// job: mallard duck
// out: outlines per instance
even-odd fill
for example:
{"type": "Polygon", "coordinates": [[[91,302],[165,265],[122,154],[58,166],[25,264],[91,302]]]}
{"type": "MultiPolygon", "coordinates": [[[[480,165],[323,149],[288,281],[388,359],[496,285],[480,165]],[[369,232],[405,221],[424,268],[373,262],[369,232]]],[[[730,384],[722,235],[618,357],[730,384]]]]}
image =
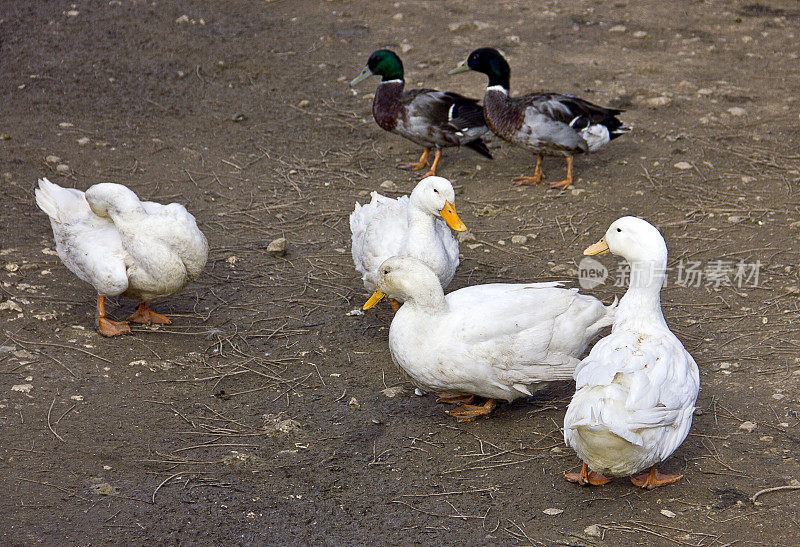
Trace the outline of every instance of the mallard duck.
{"type": "Polygon", "coordinates": [[[518,97],[510,97],[510,67],[502,55],[494,48],[481,48],[473,51],[464,63],[448,73],[454,74],[471,70],[486,74],[489,80],[484,99],[484,112],[487,124],[494,134],[509,142],[537,153],[537,162],[533,176],[520,176],[513,180],[519,184],[538,184],[544,176],[541,168],[544,155],[567,157],[567,177],[562,181],[550,183],[552,188],[564,188],[573,182],[573,155],[584,152],[593,152],[630,129],[622,126],[622,122],[616,118],[623,110],[602,107],[573,96],[549,92],[537,92],[518,97]]]}
{"type": "Polygon", "coordinates": [[[492,155],[481,138],[488,130],[484,119],[483,110],[478,101],[452,92],[442,92],[430,89],[404,90],[404,74],[402,61],[394,52],[384,49],[373,52],[360,75],[350,82],[350,86],[354,86],[373,74],[382,76],[382,80],[377,89],[373,103],[373,115],[377,124],[385,130],[399,135],[425,148],[422,155],[417,163],[400,164],[401,168],[417,171],[427,166],[430,150],[435,149],[434,159],[429,171],[419,178],[435,175],[442,153],[442,148],[465,146],[490,159],[492,155]]]}
{"type": "MultiPolygon", "coordinates": [[[[376,289],[378,277],[378,266],[390,256],[409,256],[420,260],[433,270],[442,286],[447,286],[452,279],[459,263],[459,245],[448,228],[458,231],[465,231],[466,227],[457,215],[454,205],[455,194],[450,180],[432,175],[420,181],[409,196],[392,199],[372,191],[371,203],[363,205],[357,203],[349,218],[352,235],[352,256],[357,271],[361,273],[365,289],[370,293],[376,289]]],[[[392,306],[398,308],[396,300],[392,306]]]]}
{"type": "Polygon", "coordinates": [[[530,395],[548,382],[569,380],[587,346],[603,327],[611,324],[615,310],[614,305],[607,307],[594,297],[579,294],[577,289],[562,289],[559,282],[518,284],[486,284],[467,287],[445,294],[435,274],[423,263],[413,258],[391,257],[380,265],[376,291],[363,307],[368,309],[387,296],[405,302],[393,318],[389,334],[389,348],[394,361],[423,389],[442,391],[440,402],[464,402],[461,406],[448,412],[460,421],[468,421],[490,414],[499,399],[507,401],[530,395]],[[482,405],[469,404],[472,395],[489,399],[482,405]]]}
{"type": "Polygon", "coordinates": [[[679,480],[682,475],[665,475],[657,471],[656,466],[670,456],[686,438],[690,428],[699,388],[699,372],[695,361],[665,323],[660,304],[660,291],[664,280],[667,262],[667,247],[659,231],[645,220],[634,217],[623,217],[613,223],[599,242],[585,250],[585,254],[592,255],[609,252],[627,259],[631,269],[629,289],[619,303],[611,334],[600,340],[575,370],[576,390],[565,416],[564,427],[565,443],[574,449],[583,462],[581,473],[565,473],[566,479],[582,484],[601,485],[611,480],[605,476],[629,476],[644,473],[630,478],[635,485],[649,489],[679,480]]]}
{"type": "Polygon", "coordinates": [[[39,180],[39,187],[35,192],[37,204],[50,218],[58,255],[66,267],[82,280],[93,286],[97,292],[98,331],[105,336],[115,336],[130,332],[129,322],[149,324],[168,324],[171,320],[149,309],[149,302],[174,294],[199,275],[207,261],[208,245],[194,218],[182,205],[175,203],[167,205],[140,201],[134,192],[121,184],[105,183],[93,185],[86,192],[58,186],[45,178],[39,180]],[[124,322],[112,321],[105,316],[105,298],[120,295],[140,300],[137,311],[124,322]]]}

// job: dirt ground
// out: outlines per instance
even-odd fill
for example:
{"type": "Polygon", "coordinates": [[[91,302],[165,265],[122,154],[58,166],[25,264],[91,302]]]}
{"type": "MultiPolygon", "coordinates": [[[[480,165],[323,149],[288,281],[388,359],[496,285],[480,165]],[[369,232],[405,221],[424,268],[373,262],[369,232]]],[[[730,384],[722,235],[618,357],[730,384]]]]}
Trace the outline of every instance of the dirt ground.
{"type": "MultiPolygon", "coordinates": [[[[761,488],[799,484],[798,254],[800,8],[796,2],[619,0],[554,2],[172,1],[37,2],[5,0],[0,9],[0,197],[0,541],[6,544],[121,543],[345,544],[795,545],[800,492],[784,489],[750,499],[761,488]],[[476,239],[462,246],[463,261],[450,289],[491,281],[573,280],[582,249],[600,238],[609,223],[624,214],[640,215],[662,228],[673,261],[760,261],[758,287],[668,286],[662,296],[666,320],[697,360],[702,375],[698,409],[690,436],[663,468],[686,476],[676,485],[645,493],[623,479],[593,490],[566,483],[561,474],[579,463],[559,431],[573,386],[563,385],[499,409],[492,418],[459,425],[428,395],[420,398],[392,363],[386,343],[392,313],[387,305],[358,317],[345,315],[367,298],[350,260],[348,213],[371,189],[394,195],[410,192],[416,181],[395,163],[416,159],[419,148],[376,127],[369,112],[376,78],[347,89],[374,49],[392,46],[405,60],[407,82],[482,96],[483,75],[444,76],[476,46],[503,48],[512,67],[512,91],[557,90],[628,109],[621,118],[635,130],[593,155],[576,159],[576,184],[565,192],[509,184],[512,176],[532,172],[534,156],[492,140],[493,162],[466,151],[447,150],[439,172],[457,185],[456,208],[476,239]],[[213,249],[206,270],[186,291],[154,306],[176,318],[168,328],[135,328],[132,336],[105,340],[94,331],[94,293],[59,264],[47,218],[34,205],[33,189],[40,176],[82,189],[105,180],[126,184],[146,199],[183,202],[197,218],[213,249]],[[290,251],[282,259],[265,253],[269,241],[284,236],[290,251]],[[513,235],[527,235],[526,244],[510,243],[513,235]]],[[[624,290],[608,282],[590,292],[608,302],[624,290]]],[[[544,164],[551,180],[560,180],[564,162],[550,159],[544,164]]],[[[109,308],[118,319],[130,313],[135,303],[122,300],[109,308]]]]}

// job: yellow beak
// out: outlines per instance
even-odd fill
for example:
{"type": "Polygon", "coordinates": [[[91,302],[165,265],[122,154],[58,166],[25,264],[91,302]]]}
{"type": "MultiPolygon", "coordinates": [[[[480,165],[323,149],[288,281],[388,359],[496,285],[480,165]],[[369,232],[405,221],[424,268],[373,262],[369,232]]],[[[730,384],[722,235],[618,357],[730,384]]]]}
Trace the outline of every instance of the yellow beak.
{"type": "Polygon", "coordinates": [[[601,240],[594,244],[584,250],[584,255],[597,255],[611,252],[604,236],[601,240]]]}
{"type": "Polygon", "coordinates": [[[455,68],[451,70],[446,74],[451,75],[452,75],[464,72],[471,70],[469,66],[467,65],[467,61],[464,61],[464,62],[455,68]]]}
{"type": "Polygon", "coordinates": [[[378,289],[375,290],[375,291],[365,304],[363,305],[362,309],[366,311],[372,308],[376,305],[381,301],[386,298],[387,295],[378,289]]]}
{"type": "Polygon", "coordinates": [[[457,215],[454,205],[448,201],[446,201],[445,205],[439,212],[442,217],[453,230],[461,232],[468,230],[466,226],[457,215]]]}

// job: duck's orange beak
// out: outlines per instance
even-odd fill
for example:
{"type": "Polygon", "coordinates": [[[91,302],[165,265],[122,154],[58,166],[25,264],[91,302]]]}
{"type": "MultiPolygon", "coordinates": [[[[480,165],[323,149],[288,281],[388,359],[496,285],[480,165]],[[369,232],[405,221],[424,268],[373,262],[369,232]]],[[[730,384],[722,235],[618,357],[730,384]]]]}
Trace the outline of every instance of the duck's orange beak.
{"type": "Polygon", "coordinates": [[[387,295],[378,289],[375,290],[375,291],[365,304],[363,305],[362,309],[365,311],[370,309],[376,305],[381,301],[386,298],[387,295]]]}
{"type": "Polygon", "coordinates": [[[604,236],[601,240],[594,244],[584,250],[584,255],[597,255],[611,252],[604,236]]]}
{"type": "Polygon", "coordinates": [[[439,212],[442,217],[453,230],[460,232],[466,231],[467,227],[466,226],[457,215],[454,205],[448,201],[446,201],[445,205],[439,212]]]}

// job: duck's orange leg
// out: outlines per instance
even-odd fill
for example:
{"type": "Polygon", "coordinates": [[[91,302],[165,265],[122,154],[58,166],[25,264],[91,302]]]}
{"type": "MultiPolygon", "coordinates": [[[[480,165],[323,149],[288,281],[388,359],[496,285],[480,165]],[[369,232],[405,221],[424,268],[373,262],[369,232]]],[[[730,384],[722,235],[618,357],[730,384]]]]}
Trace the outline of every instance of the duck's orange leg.
{"type": "Polygon", "coordinates": [[[517,185],[534,185],[540,183],[544,177],[544,174],[541,168],[543,161],[543,154],[537,154],[537,161],[535,169],[533,176],[519,176],[512,179],[517,185]]]}
{"type": "Polygon", "coordinates": [[[141,302],[137,310],[128,319],[129,322],[144,324],[170,324],[171,322],[167,317],[152,311],[149,307],[149,303],[145,302],[141,302]]]}
{"type": "Polygon", "coordinates": [[[461,404],[458,408],[447,411],[447,413],[456,418],[460,422],[472,421],[481,416],[488,416],[494,409],[497,405],[496,400],[490,398],[482,405],[461,404]]]}
{"type": "Polygon", "coordinates": [[[563,189],[572,184],[573,180],[573,156],[566,156],[567,166],[567,174],[566,179],[556,182],[551,182],[550,185],[551,188],[556,188],[563,189]]]}
{"type": "Polygon", "coordinates": [[[646,473],[629,478],[634,485],[650,490],[657,487],[662,486],[676,482],[681,479],[684,475],[673,475],[661,474],[654,465],[646,473]]]}
{"type": "Polygon", "coordinates": [[[404,169],[408,169],[414,171],[420,170],[428,165],[428,157],[431,149],[426,147],[421,156],[418,162],[414,163],[402,163],[398,165],[399,168],[404,169]]]}
{"type": "Polygon", "coordinates": [[[437,148],[435,152],[434,158],[433,162],[429,171],[421,175],[418,175],[418,178],[422,179],[427,177],[436,175],[436,170],[442,155],[442,149],[437,148]]]}
{"type": "Polygon", "coordinates": [[[600,486],[612,481],[611,479],[603,475],[590,470],[587,464],[583,462],[582,468],[580,473],[564,473],[564,477],[570,482],[575,482],[582,486],[592,485],[593,486],[600,486]]]}
{"type": "Polygon", "coordinates": [[[97,326],[98,332],[104,336],[111,337],[120,335],[130,333],[130,328],[127,322],[117,322],[106,318],[105,307],[104,303],[105,297],[98,294],[97,305],[97,312],[98,316],[97,321],[97,326]]]}

